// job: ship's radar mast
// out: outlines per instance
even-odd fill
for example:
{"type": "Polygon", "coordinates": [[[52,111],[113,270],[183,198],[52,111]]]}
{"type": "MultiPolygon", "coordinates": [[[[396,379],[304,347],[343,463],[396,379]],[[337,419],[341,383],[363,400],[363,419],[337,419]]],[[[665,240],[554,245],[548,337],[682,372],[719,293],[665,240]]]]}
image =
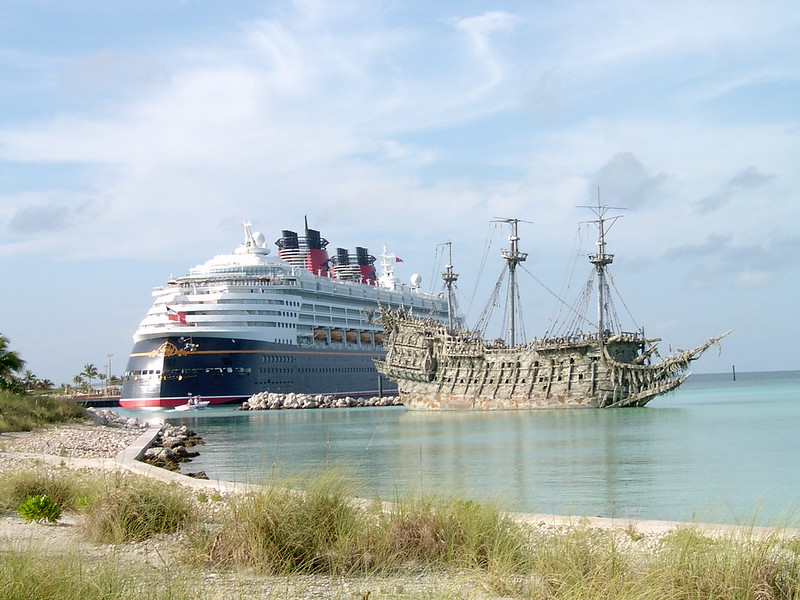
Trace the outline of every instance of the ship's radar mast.
{"type": "Polygon", "coordinates": [[[235,251],[236,254],[258,254],[267,255],[271,251],[266,247],[264,235],[255,231],[255,233],[251,231],[252,223],[246,220],[241,223],[244,228],[244,241],[240,248],[235,251]]]}

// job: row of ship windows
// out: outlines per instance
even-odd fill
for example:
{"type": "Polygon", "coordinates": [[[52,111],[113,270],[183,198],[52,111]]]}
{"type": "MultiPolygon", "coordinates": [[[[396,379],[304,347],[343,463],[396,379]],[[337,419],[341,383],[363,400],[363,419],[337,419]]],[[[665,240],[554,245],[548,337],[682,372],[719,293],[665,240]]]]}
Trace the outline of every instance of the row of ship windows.
{"type": "Polygon", "coordinates": [[[340,307],[324,305],[317,305],[303,304],[300,310],[306,310],[314,312],[314,313],[327,312],[338,314],[354,316],[362,316],[364,311],[357,309],[347,309],[340,307]]]}
{"type": "MultiPolygon", "coordinates": [[[[170,377],[195,375],[206,374],[214,374],[218,375],[226,373],[236,373],[242,375],[253,373],[251,368],[233,367],[210,367],[206,368],[175,369],[159,370],[137,370],[125,371],[124,378],[136,378],[151,375],[170,377]]],[[[318,368],[258,368],[256,373],[301,373],[305,374],[320,373],[344,373],[369,372],[373,370],[368,367],[322,367],[318,368]]]]}
{"type": "MultiPolygon", "coordinates": [[[[196,300],[192,298],[186,303],[206,305],[225,304],[242,304],[244,300],[233,298],[222,298],[211,300],[196,300]]],[[[295,306],[299,305],[299,302],[288,302],[283,300],[267,299],[252,299],[248,297],[245,302],[248,304],[261,304],[285,306],[295,306]]],[[[166,305],[170,305],[182,302],[177,300],[173,300],[175,301],[163,303],[166,305]]]]}
{"type": "MultiPolygon", "coordinates": [[[[509,377],[504,380],[497,381],[501,384],[509,384],[514,383],[509,377]]],[[[549,381],[549,379],[545,377],[538,377],[538,383],[545,383],[549,381]]],[[[515,383],[521,384],[525,384],[527,382],[526,378],[522,378],[515,383]]],[[[454,378],[448,377],[443,379],[442,381],[452,383],[454,378]]],[[[486,381],[487,384],[494,384],[495,382],[494,378],[491,378],[486,381]]],[[[583,380],[584,377],[582,373],[577,374],[578,381],[583,380]]],[[[458,382],[462,384],[467,383],[466,378],[460,378],[458,382]]],[[[562,381],[563,377],[559,375],[556,379],[558,381],[562,381]]],[[[548,388],[546,384],[543,388],[544,389],[548,388]]]]}
{"type": "Polygon", "coordinates": [[[331,373],[355,373],[370,372],[375,370],[367,367],[322,367],[318,368],[258,368],[257,373],[285,373],[308,374],[331,373]]]}
{"type": "Polygon", "coordinates": [[[127,378],[151,375],[178,376],[176,375],[195,375],[203,373],[216,374],[231,373],[244,374],[251,373],[252,368],[236,367],[208,367],[206,368],[178,369],[168,369],[162,370],[158,369],[144,370],[131,370],[125,372],[124,377],[127,378]]]}
{"type": "MultiPolygon", "coordinates": [[[[521,368],[521,362],[502,362],[500,363],[496,363],[496,367],[498,367],[501,369],[509,368],[514,369],[514,368],[519,369],[521,368]]],[[[535,361],[532,366],[535,368],[540,366],[539,361],[535,361]]],[[[567,364],[574,364],[575,360],[574,358],[570,358],[567,364]]],[[[553,360],[551,360],[549,365],[553,366],[557,363],[553,360]]],[[[561,366],[566,362],[561,360],[558,364],[561,366]]],[[[542,381],[542,378],[539,380],[542,381]]],[[[593,356],[593,360],[595,359],[593,356]]]]}

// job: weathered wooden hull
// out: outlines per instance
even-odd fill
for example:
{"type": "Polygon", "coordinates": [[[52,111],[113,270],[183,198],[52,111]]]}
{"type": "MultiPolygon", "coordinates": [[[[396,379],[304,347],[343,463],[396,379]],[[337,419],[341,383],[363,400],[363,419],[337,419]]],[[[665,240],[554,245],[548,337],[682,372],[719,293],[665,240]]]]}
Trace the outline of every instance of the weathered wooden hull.
{"type": "Polygon", "coordinates": [[[387,311],[382,316],[386,338],[386,358],[375,362],[379,372],[397,383],[402,403],[412,410],[513,410],[598,408],[643,406],[656,397],[674,390],[686,379],[688,367],[717,337],[694,349],[671,356],[655,365],[646,364],[650,354],[644,350],[646,340],[633,334],[616,335],[599,344],[597,338],[590,336],[537,340],[532,344],[510,348],[489,346],[468,332],[453,331],[429,319],[418,319],[406,314],[387,311]]]}

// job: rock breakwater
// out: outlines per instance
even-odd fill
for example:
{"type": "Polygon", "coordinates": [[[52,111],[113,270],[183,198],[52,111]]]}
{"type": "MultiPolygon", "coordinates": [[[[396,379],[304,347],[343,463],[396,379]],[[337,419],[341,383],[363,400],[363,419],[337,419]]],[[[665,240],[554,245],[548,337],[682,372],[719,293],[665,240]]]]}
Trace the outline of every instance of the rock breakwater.
{"type": "MultiPolygon", "coordinates": [[[[142,456],[141,461],[155,466],[178,472],[180,463],[189,461],[194,457],[199,456],[199,452],[188,450],[204,443],[201,437],[195,432],[184,425],[180,427],[166,424],[162,427],[154,441],[142,456]]],[[[187,475],[198,478],[207,478],[204,472],[197,473],[187,473],[187,475]]]]}
{"type": "Polygon", "coordinates": [[[337,397],[326,395],[311,395],[290,393],[284,394],[269,392],[259,392],[243,402],[240,410],[278,410],[301,409],[324,409],[362,407],[402,405],[398,397],[371,397],[367,398],[343,397],[337,397]]]}

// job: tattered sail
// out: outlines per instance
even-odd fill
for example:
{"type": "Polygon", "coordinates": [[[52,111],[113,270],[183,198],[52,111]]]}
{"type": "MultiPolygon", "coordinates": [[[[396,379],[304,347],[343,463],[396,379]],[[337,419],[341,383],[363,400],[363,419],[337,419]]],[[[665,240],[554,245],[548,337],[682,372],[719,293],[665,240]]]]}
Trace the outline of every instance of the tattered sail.
{"type": "MultiPolygon", "coordinates": [[[[598,274],[598,328],[596,332],[541,338],[522,345],[484,340],[477,332],[453,327],[430,318],[421,318],[403,309],[382,309],[378,318],[385,331],[385,359],[374,360],[380,373],[398,384],[401,400],[411,410],[494,410],[560,408],[609,408],[643,406],[655,397],[676,389],[687,377],[690,364],[730,332],[711,339],[694,349],[673,354],[654,364],[650,364],[657,339],[647,339],[643,333],[614,332],[609,326],[606,314],[605,269],[614,259],[605,249],[606,207],[598,205],[595,209],[599,231],[598,252],[588,257],[598,274]]],[[[511,251],[502,253],[512,270],[526,256],[518,250],[517,220],[509,219],[513,227],[511,251]]],[[[514,340],[513,323],[511,319],[510,340],[514,340]]]]}

